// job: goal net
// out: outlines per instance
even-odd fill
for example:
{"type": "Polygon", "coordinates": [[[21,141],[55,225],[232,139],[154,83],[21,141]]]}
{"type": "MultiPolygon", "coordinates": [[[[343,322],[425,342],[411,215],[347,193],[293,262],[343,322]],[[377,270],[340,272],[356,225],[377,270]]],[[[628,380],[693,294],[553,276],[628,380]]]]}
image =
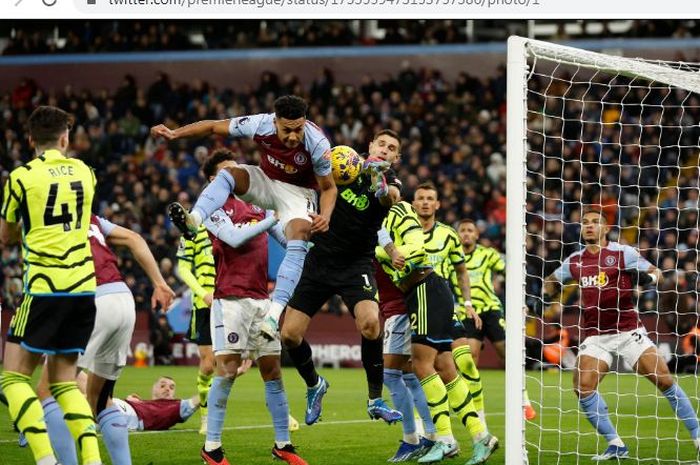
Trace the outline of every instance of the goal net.
{"type": "MultiPolygon", "coordinates": [[[[698,314],[698,222],[700,118],[700,74],[698,64],[626,58],[514,37],[508,43],[508,162],[507,323],[506,464],[587,464],[609,444],[598,434],[581,409],[572,383],[577,353],[585,335],[578,282],[569,281],[549,300],[544,296],[543,282],[569,255],[582,249],[581,224],[582,209],[590,204],[599,207],[610,226],[609,240],[635,247],[643,257],[662,270],[664,278],[659,286],[636,287],[635,300],[641,322],[688,396],[694,411],[698,411],[698,314]],[[524,421],[522,410],[524,386],[538,415],[533,421],[524,421]]],[[[661,464],[698,463],[696,449],[688,431],[661,392],[619,357],[613,357],[609,373],[597,389],[607,404],[610,421],[629,450],[629,463],[661,464]]]]}

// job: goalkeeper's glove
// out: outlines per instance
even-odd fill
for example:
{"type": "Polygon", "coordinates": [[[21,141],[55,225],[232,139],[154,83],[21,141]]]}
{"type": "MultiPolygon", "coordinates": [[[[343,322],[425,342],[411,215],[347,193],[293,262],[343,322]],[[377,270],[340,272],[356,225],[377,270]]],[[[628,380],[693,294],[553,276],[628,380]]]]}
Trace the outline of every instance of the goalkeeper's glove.
{"type": "Polygon", "coordinates": [[[373,173],[381,173],[385,171],[390,168],[390,163],[377,157],[369,157],[363,162],[362,171],[363,172],[371,171],[373,173]]]}

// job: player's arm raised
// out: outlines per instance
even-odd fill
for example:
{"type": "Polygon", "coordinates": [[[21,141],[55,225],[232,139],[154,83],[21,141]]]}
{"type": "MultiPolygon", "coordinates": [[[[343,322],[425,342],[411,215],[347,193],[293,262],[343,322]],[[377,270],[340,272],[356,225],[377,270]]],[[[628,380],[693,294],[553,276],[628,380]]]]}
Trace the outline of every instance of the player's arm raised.
{"type": "Polygon", "coordinates": [[[160,272],[158,265],[145,240],[138,234],[126,228],[115,226],[107,237],[111,245],[127,247],[146,274],[153,285],[154,289],[151,301],[153,310],[159,305],[165,310],[170,306],[175,295],[174,291],[168,286],[160,272]]]}
{"type": "Polygon", "coordinates": [[[230,136],[229,129],[231,123],[231,119],[226,119],[222,120],[204,120],[189,124],[176,129],[171,129],[163,124],[158,125],[151,128],[151,135],[154,137],[162,137],[168,140],[173,140],[183,138],[190,138],[205,137],[211,135],[215,135],[230,136]]]}

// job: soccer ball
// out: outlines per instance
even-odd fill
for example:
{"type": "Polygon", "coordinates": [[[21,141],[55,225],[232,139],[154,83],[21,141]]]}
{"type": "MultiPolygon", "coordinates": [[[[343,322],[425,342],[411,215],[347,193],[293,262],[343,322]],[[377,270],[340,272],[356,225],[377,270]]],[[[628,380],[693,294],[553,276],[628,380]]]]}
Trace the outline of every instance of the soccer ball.
{"type": "Polygon", "coordinates": [[[359,175],[362,169],[363,159],[355,150],[348,146],[339,145],[331,149],[330,158],[332,170],[332,174],[337,185],[347,185],[353,182],[359,175]]]}

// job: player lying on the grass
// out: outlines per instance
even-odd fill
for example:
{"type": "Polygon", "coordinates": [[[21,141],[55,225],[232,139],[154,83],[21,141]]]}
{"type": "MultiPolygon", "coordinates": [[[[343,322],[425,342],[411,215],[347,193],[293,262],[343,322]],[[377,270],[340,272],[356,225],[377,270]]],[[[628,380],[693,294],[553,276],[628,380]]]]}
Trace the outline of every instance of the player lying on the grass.
{"type": "MultiPolygon", "coordinates": [[[[470,280],[470,294],[471,306],[481,319],[482,324],[478,326],[475,319],[467,319],[463,313],[458,314],[465,330],[453,344],[455,360],[463,375],[468,378],[478,411],[485,420],[483,390],[478,372],[476,378],[466,373],[460,366],[458,354],[466,350],[470,350],[473,363],[478,366],[479,358],[484,338],[489,338],[501,360],[505,361],[505,323],[501,302],[493,288],[493,273],[505,273],[505,264],[498,251],[490,247],[484,247],[478,243],[479,231],[474,220],[464,219],[458,223],[458,232],[461,246],[465,256],[465,264],[470,280]],[[457,351],[454,347],[461,347],[457,351]]],[[[528,420],[532,420],[537,416],[525,389],[524,394],[524,417],[528,420]]],[[[463,300],[460,287],[454,285],[458,280],[456,271],[449,276],[453,289],[458,295],[458,300],[463,300]]]]}
{"type": "MultiPolygon", "coordinates": [[[[383,380],[382,340],[373,261],[377,238],[376,233],[391,204],[398,195],[400,183],[393,172],[380,173],[373,169],[360,174],[353,182],[339,187],[338,201],[332,214],[329,231],[314,235],[314,246],[308,254],[300,280],[289,303],[281,332],[282,340],[295,366],[307,385],[307,406],[305,421],[308,426],[317,422],[321,415],[323,398],[329,386],[327,380],[317,373],[313,363],[311,347],[304,337],[312,318],[329,298],[336,294],[342,298],[355,319],[356,327],[362,335],[361,356],[366,375],[368,390],[367,412],[371,419],[382,419],[390,424],[402,419],[401,413],[389,407],[382,398],[383,380]]],[[[376,134],[369,147],[369,159],[376,156],[376,152],[391,150],[398,152],[400,145],[399,136],[389,129],[376,134]]]]}
{"type": "Polygon", "coordinates": [[[629,457],[629,451],[618,434],[609,417],[607,405],[597,389],[601,381],[609,371],[614,355],[621,357],[638,373],[656,385],[669,402],[673,411],[684,424],[690,433],[696,448],[700,452],[700,427],[697,416],[685,392],[674,380],[665,362],[641,322],[634,301],[634,285],[657,285],[662,276],[661,271],[646,260],[632,247],[607,240],[607,235],[610,229],[600,207],[587,207],[582,214],[581,233],[585,248],[568,256],[556,270],[545,279],[543,301],[548,302],[555,295],[557,284],[565,284],[572,280],[577,282],[582,302],[584,339],[580,345],[574,377],[574,387],[581,408],[597,432],[606,438],[609,445],[603,453],[592,457],[597,461],[629,457]]]}
{"type": "MultiPolygon", "coordinates": [[[[211,319],[211,328],[213,347],[216,360],[216,374],[209,393],[208,404],[209,408],[206,440],[200,454],[206,463],[212,465],[228,465],[222,446],[222,435],[228,399],[239,368],[243,362],[244,352],[256,358],[259,370],[265,384],[266,405],[272,417],[275,440],[272,449],[272,456],[293,465],[306,465],[305,461],[298,455],[290,440],[289,425],[289,408],[281,377],[281,345],[277,337],[271,340],[262,336],[260,328],[270,303],[267,287],[268,265],[268,231],[272,231],[284,242],[283,234],[273,227],[279,222],[274,215],[266,215],[265,211],[230,194],[223,206],[203,222],[211,236],[216,267],[216,276],[211,319]]],[[[203,165],[202,170],[207,179],[213,180],[218,172],[235,163],[233,153],[225,149],[214,152],[203,165]]]]}
{"type": "Polygon", "coordinates": [[[223,168],[200,195],[190,214],[178,204],[172,204],[169,213],[174,223],[186,234],[193,234],[202,222],[223,206],[231,193],[239,196],[243,201],[277,212],[287,240],[287,250],[279,268],[271,305],[260,329],[270,338],[277,337],[279,319],[300,278],[312,233],[327,231],[336,200],[337,190],[331,175],[330,162],[324,155],[331,147],[321,128],[306,119],[307,103],[298,96],[286,95],[274,101],[274,113],[250,115],[216,121],[201,121],[173,130],[161,125],[151,128],[151,134],[171,140],[215,135],[252,138],[261,150],[260,166],[234,165],[223,168]],[[321,191],[317,202],[317,189],[321,191]]]}
{"type": "Polygon", "coordinates": [[[102,463],[90,405],[74,383],[78,354],[85,350],[95,323],[95,270],[89,243],[90,212],[96,183],[93,171],[79,159],[66,157],[70,142],[69,133],[73,123],[72,116],[55,107],[40,106],[33,111],[28,120],[29,141],[34,150],[34,159],[12,171],[4,187],[0,226],[0,238],[3,248],[21,242],[24,265],[24,294],[21,306],[11,321],[4,353],[4,362],[0,384],[9,403],[9,414],[19,430],[26,435],[35,461],[38,465],[55,465],[56,461],[46,429],[42,408],[31,386],[31,377],[44,354],[48,355],[50,390],[63,411],[73,441],[79,441],[82,464],[97,465],[102,463]]]}
{"type": "Polygon", "coordinates": [[[458,454],[459,447],[452,433],[449,413],[451,408],[470,434],[473,442],[472,456],[466,465],[483,464],[498,446],[498,439],[487,432],[474,407],[467,383],[456,370],[451,351],[454,300],[447,281],[433,271],[425,246],[424,235],[419,218],[412,205],[406,202],[399,202],[392,207],[382,224],[383,228],[380,232],[380,244],[376,249],[377,258],[385,272],[389,275],[396,286],[404,293],[411,323],[411,352],[413,369],[424,390],[437,432],[437,441],[430,451],[417,460],[421,463],[430,463],[458,454]],[[450,380],[446,386],[442,379],[450,380]]]}
{"type": "Polygon", "coordinates": [[[191,317],[186,335],[186,339],[197,344],[199,355],[199,368],[197,378],[197,388],[200,398],[200,434],[206,434],[207,420],[207,399],[214,372],[214,357],[211,345],[210,320],[210,309],[213,299],[213,295],[215,275],[215,265],[212,253],[212,245],[205,227],[201,225],[192,239],[181,237],[177,255],[178,262],[175,274],[190,288],[192,294],[191,317]]]}

